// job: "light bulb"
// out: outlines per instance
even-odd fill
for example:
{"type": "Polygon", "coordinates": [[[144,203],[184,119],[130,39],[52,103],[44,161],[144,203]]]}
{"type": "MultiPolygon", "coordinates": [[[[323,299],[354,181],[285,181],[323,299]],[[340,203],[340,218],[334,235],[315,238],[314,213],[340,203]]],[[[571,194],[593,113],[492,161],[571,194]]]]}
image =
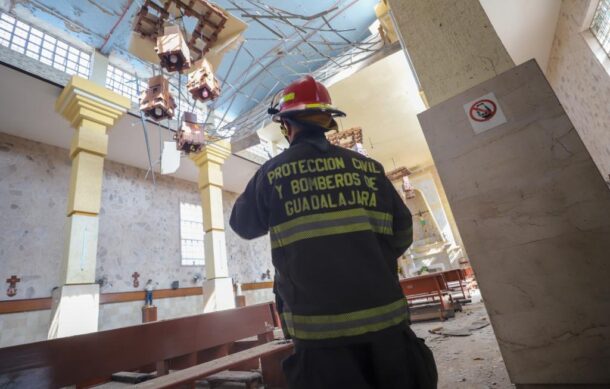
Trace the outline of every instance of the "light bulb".
{"type": "Polygon", "coordinates": [[[160,108],[155,108],[154,112],[157,117],[161,117],[163,113],[162,109],[160,108]]]}
{"type": "Polygon", "coordinates": [[[173,54],[169,56],[170,63],[175,64],[178,62],[178,56],[174,54],[173,54]]]}

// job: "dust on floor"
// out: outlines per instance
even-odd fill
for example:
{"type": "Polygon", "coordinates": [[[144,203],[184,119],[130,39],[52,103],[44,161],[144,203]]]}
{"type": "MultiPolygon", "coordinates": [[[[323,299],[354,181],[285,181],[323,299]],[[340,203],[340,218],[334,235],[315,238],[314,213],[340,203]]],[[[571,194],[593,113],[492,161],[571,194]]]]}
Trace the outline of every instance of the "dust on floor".
{"type": "Polygon", "coordinates": [[[475,329],[483,321],[490,321],[482,301],[464,305],[463,312],[457,312],[455,317],[444,322],[436,321],[414,323],[411,327],[418,337],[423,338],[434,353],[439,375],[439,389],[506,389],[515,388],[510,382],[491,324],[479,329],[475,329]],[[440,331],[439,326],[447,333],[465,333],[464,329],[470,328],[470,336],[447,336],[432,334],[430,330],[440,331]]]}

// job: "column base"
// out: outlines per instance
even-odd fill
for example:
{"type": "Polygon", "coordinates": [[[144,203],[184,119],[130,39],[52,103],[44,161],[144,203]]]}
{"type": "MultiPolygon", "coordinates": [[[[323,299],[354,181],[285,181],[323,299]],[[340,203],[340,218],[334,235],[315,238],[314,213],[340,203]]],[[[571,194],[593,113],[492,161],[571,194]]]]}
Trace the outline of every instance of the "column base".
{"type": "Polygon", "coordinates": [[[48,339],[52,339],[94,332],[98,332],[99,300],[99,284],[79,284],[77,285],[66,285],[54,291],[53,296],[53,302],[52,317],[48,334],[48,339]]]}
{"type": "Polygon", "coordinates": [[[206,280],[203,285],[204,313],[217,311],[235,308],[235,298],[233,289],[232,278],[214,278],[216,279],[206,280]]]}

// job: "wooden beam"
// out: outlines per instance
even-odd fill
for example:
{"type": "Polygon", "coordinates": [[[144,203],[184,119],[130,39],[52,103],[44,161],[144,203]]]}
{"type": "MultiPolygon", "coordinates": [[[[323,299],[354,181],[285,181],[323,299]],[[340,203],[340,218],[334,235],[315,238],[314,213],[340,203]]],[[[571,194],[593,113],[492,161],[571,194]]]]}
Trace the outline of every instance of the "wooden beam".
{"type": "MultiPolygon", "coordinates": [[[[5,314],[26,312],[51,309],[52,305],[52,301],[51,297],[42,298],[0,301],[0,314],[5,314]]],[[[134,291],[130,292],[104,293],[100,295],[100,304],[119,303],[137,301],[144,301],[145,295],[145,291],[134,291]]],[[[202,287],[187,287],[189,288],[169,289],[160,289],[154,291],[154,298],[158,299],[182,297],[203,295],[202,287]]]]}
{"type": "Polygon", "coordinates": [[[46,298],[26,299],[14,300],[0,301],[0,314],[4,314],[25,312],[51,309],[52,301],[50,297],[46,298]]]}
{"type": "Polygon", "coordinates": [[[242,287],[242,291],[265,289],[273,288],[273,281],[269,281],[265,282],[261,282],[247,283],[242,284],[241,289],[242,287]]]}

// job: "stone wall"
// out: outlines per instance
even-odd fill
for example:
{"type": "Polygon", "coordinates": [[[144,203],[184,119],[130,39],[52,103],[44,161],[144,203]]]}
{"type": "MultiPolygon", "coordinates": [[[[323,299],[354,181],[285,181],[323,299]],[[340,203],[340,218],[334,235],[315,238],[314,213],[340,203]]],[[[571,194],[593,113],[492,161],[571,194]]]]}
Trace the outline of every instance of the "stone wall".
{"type": "MultiPolygon", "coordinates": [[[[155,186],[144,178],[145,171],[109,161],[105,161],[98,253],[97,277],[106,276],[109,283],[102,288],[102,293],[133,291],[131,274],[136,271],[140,274],[140,286],[149,278],[159,283],[158,288],[169,288],[172,281],[178,280],[181,286],[195,286],[192,280],[195,273],[205,274],[202,267],[180,266],[180,240],[179,205],[181,201],[198,204],[200,200],[195,183],[170,177],[160,177],[155,186]]],[[[2,261],[2,278],[15,274],[23,280],[18,284],[18,294],[13,299],[49,297],[53,287],[59,286],[60,268],[65,234],[67,193],[70,175],[70,163],[66,150],[0,133],[0,208],[0,257],[2,261]]],[[[224,192],[224,206],[227,229],[226,239],[230,274],[241,282],[252,282],[260,279],[261,274],[272,267],[269,242],[267,236],[250,242],[240,239],[228,226],[228,218],[237,194],[224,192]]],[[[10,299],[3,293],[0,300],[10,299]]]]}
{"type": "MultiPolygon", "coordinates": [[[[123,292],[142,289],[146,280],[150,278],[158,282],[158,288],[169,288],[172,281],[178,280],[181,287],[200,286],[202,281],[193,282],[194,274],[206,275],[203,267],[180,265],[180,224],[179,217],[180,201],[200,204],[196,183],[165,176],[159,177],[155,186],[142,170],[109,161],[105,162],[96,278],[106,276],[108,283],[100,289],[102,293],[123,292]],[[133,288],[131,275],[136,271],[140,274],[140,287],[133,288]]],[[[17,286],[18,294],[10,299],[5,292],[7,284],[0,291],[0,300],[10,300],[49,297],[54,287],[60,286],[60,268],[66,231],[66,208],[71,166],[67,150],[0,133],[0,243],[0,277],[4,280],[14,274],[22,279],[17,286]]],[[[264,237],[251,241],[242,240],[228,227],[228,217],[238,194],[225,191],[223,200],[227,227],[226,236],[229,270],[231,277],[243,283],[258,281],[267,269],[274,270],[271,261],[269,237],[264,237]]],[[[50,310],[25,313],[0,315],[0,347],[44,339],[48,328],[50,310]]],[[[100,309],[100,330],[136,324],[141,321],[140,302],[102,305],[100,309]]],[[[158,300],[159,319],[182,316],[202,312],[202,296],[158,300]]]]}
{"type": "Polygon", "coordinates": [[[610,183],[610,113],[608,103],[610,99],[610,60],[602,50],[600,45],[588,30],[590,23],[591,7],[595,2],[576,0],[563,0],[561,8],[547,73],[548,78],[555,92],[605,180],[610,183]]]}
{"type": "MultiPolygon", "coordinates": [[[[141,310],[144,302],[138,301],[133,302],[105,304],[100,305],[99,318],[99,329],[100,331],[141,324],[141,319],[142,315],[141,310]]],[[[163,320],[198,314],[203,313],[203,297],[201,295],[178,298],[174,298],[154,299],[153,303],[157,308],[157,320],[163,320]]]]}
{"type": "Polygon", "coordinates": [[[20,313],[4,314],[0,315],[0,348],[21,344],[39,341],[46,340],[49,328],[51,317],[51,310],[43,310],[20,313]]]}

